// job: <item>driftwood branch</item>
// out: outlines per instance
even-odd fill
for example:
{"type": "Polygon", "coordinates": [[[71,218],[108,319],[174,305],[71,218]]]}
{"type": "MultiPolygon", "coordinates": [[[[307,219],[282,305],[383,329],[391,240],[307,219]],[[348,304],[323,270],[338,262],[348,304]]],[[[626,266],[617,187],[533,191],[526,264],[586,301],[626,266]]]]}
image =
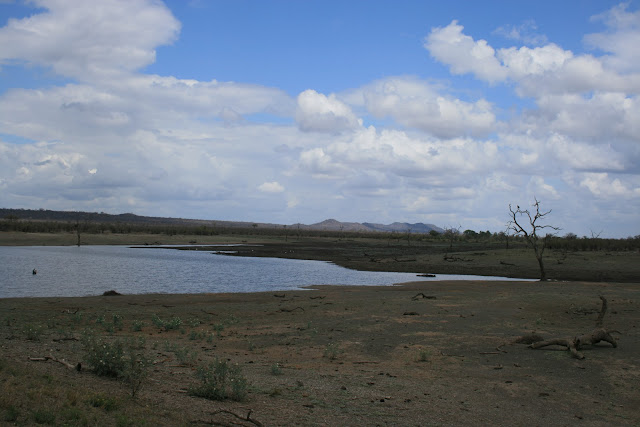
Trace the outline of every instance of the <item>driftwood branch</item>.
{"type": "Polygon", "coordinates": [[[507,353],[507,351],[501,348],[507,345],[520,344],[532,344],[544,340],[542,337],[534,332],[527,334],[515,338],[508,342],[503,343],[496,347],[496,351],[503,353],[507,353]]]}
{"type": "MultiPolygon", "coordinates": [[[[251,418],[252,410],[249,410],[247,415],[244,417],[233,412],[228,410],[223,409],[219,409],[211,413],[212,417],[219,414],[223,414],[230,415],[242,421],[248,422],[256,426],[261,427],[264,425],[257,420],[251,418]]],[[[228,426],[239,425],[235,422],[231,422],[228,424],[222,422],[216,421],[201,421],[199,420],[195,423],[202,423],[211,425],[224,426],[228,426]]]]}
{"type": "Polygon", "coordinates": [[[590,345],[594,345],[603,341],[610,343],[614,349],[618,346],[615,338],[610,334],[617,331],[610,330],[602,327],[604,317],[607,310],[607,300],[603,296],[599,296],[602,302],[601,308],[596,323],[596,328],[589,333],[570,338],[558,338],[540,341],[530,344],[531,348],[536,349],[554,345],[564,346],[571,352],[573,356],[579,359],[584,359],[584,355],[579,351],[583,346],[590,345]]]}
{"type": "Polygon", "coordinates": [[[43,357],[29,357],[30,362],[31,361],[46,361],[50,360],[61,364],[70,369],[75,369],[79,371],[81,370],[81,365],[79,362],[77,365],[73,365],[67,362],[63,359],[58,359],[52,356],[45,356],[43,357]]]}

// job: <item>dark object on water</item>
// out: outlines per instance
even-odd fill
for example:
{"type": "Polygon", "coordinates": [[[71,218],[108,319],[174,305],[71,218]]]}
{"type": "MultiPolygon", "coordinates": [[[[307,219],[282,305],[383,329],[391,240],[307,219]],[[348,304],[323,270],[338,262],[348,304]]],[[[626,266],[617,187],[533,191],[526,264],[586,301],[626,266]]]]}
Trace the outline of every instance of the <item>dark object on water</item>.
{"type": "Polygon", "coordinates": [[[436,277],[436,275],[434,274],[430,274],[426,273],[424,274],[417,274],[418,277],[436,277]]]}
{"type": "Polygon", "coordinates": [[[108,290],[110,291],[105,291],[103,294],[103,296],[120,296],[121,294],[114,290],[108,290]]]}
{"type": "Polygon", "coordinates": [[[33,275],[36,275],[37,274],[37,270],[34,268],[32,272],[33,275]]]}

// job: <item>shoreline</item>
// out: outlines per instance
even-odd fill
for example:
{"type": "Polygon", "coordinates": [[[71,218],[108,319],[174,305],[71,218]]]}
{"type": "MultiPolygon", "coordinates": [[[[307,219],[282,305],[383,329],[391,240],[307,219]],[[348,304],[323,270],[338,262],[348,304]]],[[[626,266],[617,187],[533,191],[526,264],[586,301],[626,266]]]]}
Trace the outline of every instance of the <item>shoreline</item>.
{"type": "MultiPolygon", "coordinates": [[[[454,247],[450,250],[445,246],[428,243],[392,244],[384,240],[311,238],[290,239],[229,235],[219,236],[147,235],[143,234],[129,235],[82,235],[82,245],[108,245],[148,247],[155,244],[185,246],[185,249],[192,249],[195,243],[199,251],[206,247],[212,248],[235,244],[236,253],[228,256],[251,257],[263,257],[328,261],[340,266],[355,270],[366,271],[404,272],[422,274],[456,274],[490,276],[525,279],[538,279],[540,271],[532,250],[524,246],[507,248],[480,246],[474,249],[454,247]]],[[[547,250],[543,259],[549,280],[610,282],[631,283],[640,282],[640,251],[609,252],[605,251],[569,251],[547,250]]],[[[0,232],[0,246],[74,246],[77,239],[74,234],[59,234],[0,232]]]]}

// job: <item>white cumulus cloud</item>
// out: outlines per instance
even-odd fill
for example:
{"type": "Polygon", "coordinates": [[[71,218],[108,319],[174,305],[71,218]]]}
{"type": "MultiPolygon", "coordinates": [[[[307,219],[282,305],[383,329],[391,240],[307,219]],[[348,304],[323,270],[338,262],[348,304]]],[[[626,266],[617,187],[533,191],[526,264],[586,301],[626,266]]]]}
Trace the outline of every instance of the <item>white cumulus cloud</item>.
{"type": "Polygon", "coordinates": [[[22,19],[10,19],[5,27],[0,29],[0,61],[15,60],[52,68],[58,74],[85,80],[137,70],[155,61],[155,46],[170,43],[175,40],[180,30],[180,24],[162,3],[151,0],[103,0],[96,2],[49,0],[33,0],[34,5],[47,10],[22,19]]]}
{"type": "Polygon", "coordinates": [[[467,102],[440,93],[426,82],[411,77],[391,77],[373,83],[362,88],[358,92],[363,101],[365,108],[378,118],[391,117],[396,121],[406,126],[416,128],[442,138],[450,138],[468,135],[477,136],[483,136],[493,131],[496,124],[496,118],[490,103],[483,99],[473,102],[467,102]]]}
{"type": "Polygon", "coordinates": [[[333,94],[327,96],[310,89],[299,94],[297,100],[296,121],[301,130],[306,131],[311,131],[335,133],[358,128],[361,124],[361,122],[346,104],[341,101],[333,94]]]}
{"type": "Polygon", "coordinates": [[[279,183],[275,181],[271,181],[273,182],[265,182],[258,187],[259,190],[266,193],[279,193],[284,192],[285,188],[279,183]]]}

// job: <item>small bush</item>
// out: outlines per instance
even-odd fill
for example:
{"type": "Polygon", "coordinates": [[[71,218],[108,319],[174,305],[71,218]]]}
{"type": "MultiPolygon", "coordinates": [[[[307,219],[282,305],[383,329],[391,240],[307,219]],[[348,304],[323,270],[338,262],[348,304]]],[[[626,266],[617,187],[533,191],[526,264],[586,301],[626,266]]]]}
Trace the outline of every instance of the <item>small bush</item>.
{"type": "Polygon", "coordinates": [[[425,349],[421,349],[418,356],[418,361],[423,362],[428,362],[431,355],[431,353],[429,350],[425,349]]]}
{"type": "Polygon", "coordinates": [[[331,360],[335,360],[342,351],[343,350],[339,349],[338,345],[334,343],[329,343],[325,348],[323,356],[326,357],[331,360]]]}
{"type": "Polygon", "coordinates": [[[144,326],[144,322],[140,321],[133,321],[131,328],[132,328],[132,331],[137,332],[143,331],[142,330],[144,326]]]}
{"type": "Polygon", "coordinates": [[[279,364],[277,363],[276,363],[271,366],[271,374],[277,376],[284,374],[279,364]]]}
{"type": "Polygon", "coordinates": [[[192,340],[200,340],[204,338],[205,337],[205,333],[203,332],[194,331],[192,330],[189,335],[189,339],[192,340]]]}
{"type": "Polygon", "coordinates": [[[182,321],[179,317],[175,317],[167,321],[163,320],[154,314],[152,317],[152,323],[159,328],[164,329],[167,331],[179,329],[182,323],[182,321]]]}
{"type": "Polygon", "coordinates": [[[113,316],[113,325],[115,329],[121,331],[123,328],[123,318],[121,315],[115,314],[113,316]]]}
{"type": "Polygon", "coordinates": [[[43,409],[38,409],[40,410],[35,410],[32,414],[34,422],[38,424],[47,424],[51,425],[55,424],[55,414],[47,410],[43,409]]]}
{"type": "Polygon", "coordinates": [[[42,328],[39,326],[34,325],[30,324],[26,324],[23,329],[23,333],[25,334],[27,340],[35,341],[39,341],[42,333],[42,328]]]}
{"type": "Polygon", "coordinates": [[[19,411],[15,406],[11,405],[6,408],[6,410],[4,416],[4,421],[9,422],[14,422],[18,420],[19,416],[19,411]]]}
{"type": "Polygon", "coordinates": [[[226,361],[217,359],[205,367],[199,367],[196,373],[197,378],[201,381],[200,386],[189,388],[189,394],[193,396],[201,397],[212,400],[221,400],[230,399],[236,401],[242,401],[246,399],[248,384],[246,379],[242,374],[239,365],[229,365],[226,361]]]}
{"type": "Polygon", "coordinates": [[[133,352],[130,352],[129,357],[125,360],[125,364],[123,372],[121,372],[120,376],[128,386],[132,397],[135,398],[138,392],[141,388],[148,375],[148,369],[152,362],[142,354],[133,352]]]}
{"type": "Polygon", "coordinates": [[[97,408],[101,408],[108,412],[112,411],[118,408],[118,404],[117,400],[113,397],[106,396],[102,394],[95,394],[88,399],[88,403],[92,406],[97,408]]]}
{"type": "Polygon", "coordinates": [[[185,347],[180,347],[176,344],[165,341],[164,348],[165,346],[165,351],[173,353],[176,357],[177,361],[181,364],[186,365],[190,365],[194,363],[197,359],[198,355],[196,351],[191,351],[185,347]]]}
{"type": "Polygon", "coordinates": [[[117,340],[112,343],[106,342],[93,336],[85,337],[86,362],[94,369],[96,374],[102,376],[117,377],[121,375],[125,368],[125,362],[124,345],[122,341],[117,340]]]}
{"type": "Polygon", "coordinates": [[[130,388],[132,397],[136,396],[148,374],[148,369],[151,365],[150,361],[141,350],[144,345],[144,339],[124,342],[120,340],[109,343],[91,336],[86,336],[85,340],[86,361],[94,370],[97,375],[118,378],[123,380],[130,388]]]}

